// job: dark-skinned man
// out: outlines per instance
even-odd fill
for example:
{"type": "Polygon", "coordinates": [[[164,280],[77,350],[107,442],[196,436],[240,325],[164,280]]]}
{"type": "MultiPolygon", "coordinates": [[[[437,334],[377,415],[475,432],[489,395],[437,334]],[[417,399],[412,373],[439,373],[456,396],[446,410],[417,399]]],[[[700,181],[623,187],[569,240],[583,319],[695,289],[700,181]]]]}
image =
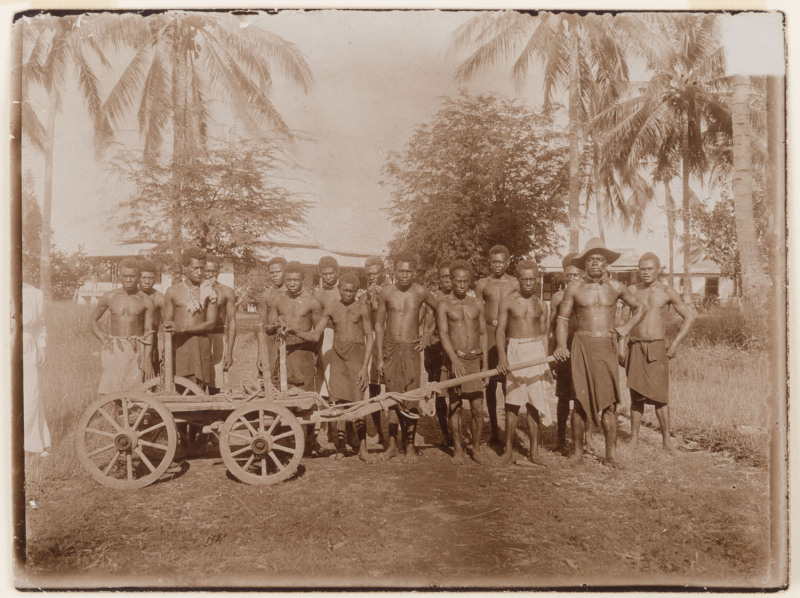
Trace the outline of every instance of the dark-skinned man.
{"type": "Polygon", "coordinates": [[[220,270],[220,263],[218,258],[212,255],[207,255],[205,261],[205,278],[212,283],[212,287],[217,295],[217,320],[213,329],[209,332],[214,378],[210,390],[211,394],[217,393],[225,384],[225,377],[233,361],[233,352],[236,336],[236,300],[234,290],[218,281],[220,270]]]}
{"type": "Polygon", "coordinates": [[[582,462],[584,450],[584,429],[589,416],[595,424],[602,422],[606,444],[605,463],[613,467],[620,467],[616,454],[617,423],[616,418],[616,405],[620,402],[619,365],[619,339],[628,335],[646,314],[646,306],[626,287],[608,276],[608,266],[621,255],[604,247],[599,237],[588,240],[584,251],[573,259],[573,264],[586,272],[585,280],[569,283],[560,304],[556,332],[556,348],[554,354],[557,360],[564,361],[571,358],[573,384],[577,401],[572,416],[574,451],[570,461],[573,466],[582,462]],[[632,309],[632,316],[627,323],[614,327],[618,298],[632,309]],[[570,318],[574,311],[577,325],[570,350],[567,346],[570,318]]]}

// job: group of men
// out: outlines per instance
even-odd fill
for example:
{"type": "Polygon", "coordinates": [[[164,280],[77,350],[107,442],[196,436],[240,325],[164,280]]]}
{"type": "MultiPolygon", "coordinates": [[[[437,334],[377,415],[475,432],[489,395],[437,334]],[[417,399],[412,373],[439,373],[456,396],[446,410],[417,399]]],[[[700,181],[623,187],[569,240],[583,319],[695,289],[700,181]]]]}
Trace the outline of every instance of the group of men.
{"type": "MultiPolygon", "coordinates": [[[[316,289],[306,284],[303,265],[276,257],[268,263],[269,288],[259,297],[258,370],[275,384],[321,393],[333,403],[351,403],[386,392],[397,396],[421,386],[424,370],[431,381],[469,377],[437,399],[436,410],[445,443],[452,446],[454,464],[467,461],[461,433],[461,406],[465,400],[471,409],[471,458],[480,464],[487,461],[481,451],[484,397],[489,415],[490,443],[503,446],[501,462],[512,462],[519,411],[525,407],[530,449],[525,465],[545,465],[539,454],[539,426],[551,424],[552,372],[556,377],[558,451],[566,454],[566,430],[572,402],[573,465],[582,462],[587,426],[602,425],[605,438],[605,464],[618,467],[616,405],[620,403],[619,364],[625,364],[632,402],[632,444],[636,443],[644,405],[653,403],[661,426],[664,448],[671,452],[668,399],[668,363],[692,325],[694,314],[672,287],[659,282],[660,262],[651,252],[639,259],[639,284],[627,287],[609,276],[608,267],[620,254],[604,247],[599,239],[590,239],[582,253],[564,256],[564,289],[554,294],[549,306],[535,293],[539,277],[537,264],[528,260],[516,263],[516,277],[509,275],[510,253],[502,244],[489,250],[490,275],[474,283],[471,264],[459,259],[439,267],[439,288],[434,293],[415,281],[415,256],[400,252],[393,257],[394,282],[387,282],[383,259],[370,256],[364,265],[368,288],[361,290],[359,278],[350,272],[340,276],[335,258],[323,257],[318,266],[321,283],[316,289]],[[681,329],[668,347],[665,341],[667,314],[671,305],[683,319],[681,329]],[[505,440],[501,439],[496,400],[498,386],[502,386],[505,405],[505,440]],[[487,379],[467,375],[494,369],[487,379]],[[619,318],[619,301],[628,308],[619,318]]],[[[101,297],[92,320],[92,330],[104,344],[100,393],[135,386],[159,368],[156,334],[160,324],[173,334],[175,375],[189,377],[212,393],[223,384],[223,372],[231,365],[235,334],[235,298],[232,289],[218,282],[219,261],[192,249],[183,258],[183,279],[162,294],[154,290],[155,268],[151,262],[122,261],[119,270],[122,287],[101,297]],[[97,321],[110,310],[109,333],[102,332],[97,321]],[[211,371],[215,360],[221,374],[211,371]]],[[[419,414],[411,402],[388,409],[388,438],[384,438],[379,411],[372,416],[385,456],[416,460],[415,433],[419,414]]],[[[359,459],[373,461],[367,449],[365,420],[354,422],[359,459]]],[[[344,427],[340,425],[334,443],[339,456],[346,450],[344,427]]]]}

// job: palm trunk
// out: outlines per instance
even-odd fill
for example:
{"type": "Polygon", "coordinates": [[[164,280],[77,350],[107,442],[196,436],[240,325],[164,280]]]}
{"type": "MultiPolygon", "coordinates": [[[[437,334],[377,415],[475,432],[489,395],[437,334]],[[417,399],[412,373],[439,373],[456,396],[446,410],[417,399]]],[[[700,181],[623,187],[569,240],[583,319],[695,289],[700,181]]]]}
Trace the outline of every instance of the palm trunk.
{"type": "Polygon", "coordinates": [[[578,39],[576,26],[570,22],[569,94],[568,102],[569,128],[569,202],[568,206],[569,216],[569,252],[579,252],[580,210],[580,175],[579,170],[580,166],[579,129],[579,84],[578,39]]]}
{"type": "Polygon", "coordinates": [[[675,225],[674,219],[675,215],[674,200],[671,193],[670,185],[670,181],[664,181],[666,211],[667,215],[668,247],[669,254],[668,258],[669,262],[668,281],[670,287],[674,288],[674,247],[675,225]]]}
{"type": "Polygon", "coordinates": [[[51,227],[54,145],[57,107],[55,84],[53,81],[49,95],[45,147],[45,174],[42,216],[40,266],[40,287],[45,299],[52,299],[51,255],[52,235],[51,227]]]}
{"type": "Polygon", "coordinates": [[[187,56],[183,41],[180,37],[176,42],[177,46],[174,52],[172,94],[174,115],[173,122],[173,155],[172,159],[173,173],[173,187],[171,234],[171,248],[174,267],[178,270],[182,248],[182,197],[188,156],[187,137],[188,132],[187,109],[187,56]]]}
{"type": "Polygon", "coordinates": [[[595,142],[594,147],[593,166],[596,215],[597,221],[598,235],[605,246],[604,221],[602,211],[605,196],[601,173],[599,170],[599,147],[595,142]]]}
{"type": "Polygon", "coordinates": [[[682,132],[681,137],[682,159],[682,212],[683,234],[683,298],[687,303],[691,302],[692,286],[690,267],[691,242],[690,231],[690,207],[689,164],[690,158],[689,154],[688,131],[689,127],[688,114],[682,114],[682,132]]]}
{"type": "Polygon", "coordinates": [[[733,79],[733,89],[731,105],[733,142],[733,188],[737,242],[740,259],[743,298],[748,304],[758,307],[762,305],[766,296],[764,292],[765,288],[769,284],[760,259],[753,207],[752,159],[750,141],[750,78],[743,75],[735,75],[733,79]]]}

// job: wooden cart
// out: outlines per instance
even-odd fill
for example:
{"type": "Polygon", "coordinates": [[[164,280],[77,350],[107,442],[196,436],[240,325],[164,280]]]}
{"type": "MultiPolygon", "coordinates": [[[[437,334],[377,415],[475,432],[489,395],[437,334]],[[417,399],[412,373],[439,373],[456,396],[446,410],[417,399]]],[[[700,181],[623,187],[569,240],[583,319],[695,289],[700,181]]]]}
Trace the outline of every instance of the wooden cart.
{"type": "MultiPolygon", "coordinates": [[[[94,479],[108,487],[130,490],[144,487],[158,480],[173,463],[180,437],[184,445],[190,444],[192,431],[201,429],[218,437],[220,454],[228,470],[238,479],[249,484],[266,485],[280,482],[294,475],[303,457],[306,445],[305,427],[321,422],[353,420],[396,405],[409,417],[419,417],[408,408],[417,407],[423,414],[434,415],[434,396],[449,387],[496,374],[496,369],[442,382],[427,384],[418,389],[404,393],[384,393],[375,397],[352,403],[330,405],[317,393],[286,388],[284,375],[279,391],[266,379],[263,390],[259,384],[245,382],[240,391],[227,391],[211,396],[190,380],[172,375],[171,334],[165,337],[165,376],[146,381],[141,388],[101,395],[85,410],[78,424],[77,449],[79,460],[94,479]]],[[[553,361],[552,357],[514,365],[509,369],[518,369],[553,361]]]]}

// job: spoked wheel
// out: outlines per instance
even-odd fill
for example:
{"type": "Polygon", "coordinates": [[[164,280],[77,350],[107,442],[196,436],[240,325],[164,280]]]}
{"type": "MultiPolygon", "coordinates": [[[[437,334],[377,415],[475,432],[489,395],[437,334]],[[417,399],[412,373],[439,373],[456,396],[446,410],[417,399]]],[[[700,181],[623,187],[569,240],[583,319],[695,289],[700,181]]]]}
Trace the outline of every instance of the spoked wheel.
{"type": "Polygon", "coordinates": [[[92,403],[83,414],[78,424],[77,449],[79,460],[93,478],[102,484],[114,488],[131,490],[143,487],[157,480],[171,464],[177,447],[177,435],[173,417],[167,408],[153,396],[140,391],[122,391],[102,396],[92,403]]]}
{"type": "MultiPolygon", "coordinates": [[[[182,396],[203,396],[206,394],[201,387],[192,381],[184,377],[176,376],[174,379],[175,393],[182,396]]],[[[163,383],[163,379],[159,377],[154,377],[144,382],[140,388],[140,390],[157,394],[164,392],[163,383]]]]}
{"type": "Polygon", "coordinates": [[[254,402],[233,411],[225,421],[220,438],[220,452],[223,460],[230,472],[240,480],[253,485],[268,485],[282,481],[293,475],[297,469],[303,456],[305,441],[302,427],[294,414],[285,407],[272,403],[260,403],[254,402]]]}

